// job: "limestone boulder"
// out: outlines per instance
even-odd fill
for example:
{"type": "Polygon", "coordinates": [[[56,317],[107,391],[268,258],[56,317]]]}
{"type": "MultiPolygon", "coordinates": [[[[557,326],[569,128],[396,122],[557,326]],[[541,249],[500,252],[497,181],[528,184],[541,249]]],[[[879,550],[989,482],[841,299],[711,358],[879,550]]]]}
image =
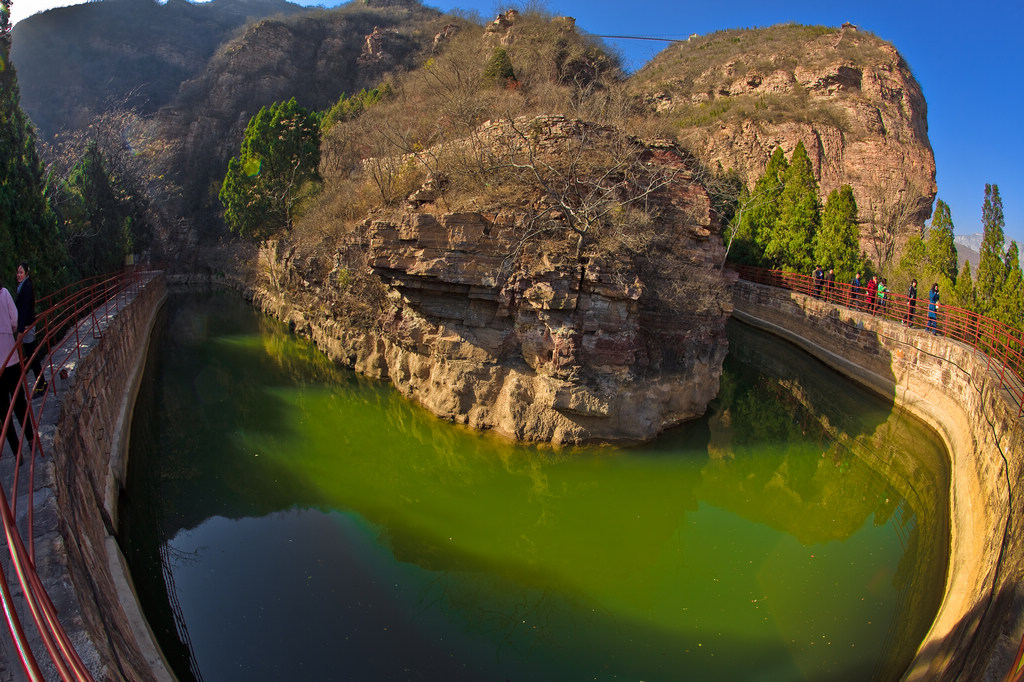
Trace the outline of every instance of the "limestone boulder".
{"type": "MultiPolygon", "coordinates": [[[[716,394],[727,345],[724,325],[731,312],[731,275],[723,270],[724,251],[718,218],[693,162],[667,141],[627,141],[639,173],[661,172],[643,197],[655,221],[642,235],[601,233],[587,240],[565,226],[566,217],[548,207],[562,201],[561,212],[584,210],[524,185],[518,203],[489,210],[453,210],[432,198],[438,187],[414,191],[403,207],[369,216],[357,227],[357,238],[336,253],[332,270],[284,240],[267,245],[260,259],[269,271],[283,273],[280,288],[264,286],[255,299],[341,362],[372,375],[389,378],[399,391],[443,418],[520,440],[559,444],[645,441],[671,426],[701,415],[716,394]],[[344,298],[353,283],[331,276],[342,262],[363,264],[365,274],[383,293],[374,318],[352,320],[331,302],[344,298]],[[549,220],[539,230],[539,215],[549,220]]],[[[596,141],[622,135],[612,129],[558,116],[484,124],[479,136],[510,154],[517,143],[531,144],[533,156],[553,165],[570,141],[596,141]]],[[[633,178],[624,176],[609,191],[621,190],[633,178]]],[[[611,201],[606,207],[621,212],[624,206],[611,201]]],[[[609,183],[606,170],[594,170],[609,183]]]]}

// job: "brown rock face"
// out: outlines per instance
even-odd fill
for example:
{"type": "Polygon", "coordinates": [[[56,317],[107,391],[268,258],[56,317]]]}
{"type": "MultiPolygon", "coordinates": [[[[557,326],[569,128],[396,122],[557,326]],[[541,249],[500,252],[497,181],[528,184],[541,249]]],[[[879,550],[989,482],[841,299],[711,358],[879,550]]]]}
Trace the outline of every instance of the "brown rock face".
{"type": "MultiPolygon", "coordinates": [[[[397,388],[441,417],[522,440],[566,444],[601,441],[634,442],[652,438],[667,427],[702,414],[715,394],[727,345],[723,327],[731,312],[731,280],[720,268],[724,253],[708,195],[677,152],[655,145],[644,146],[645,163],[671,168],[673,181],[648,198],[660,205],[659,221],[644,249],[581,248],[570,230],[557,230],[542,239],[525,239],[536,214],[523,207],[494,212],[441,210],[429,201],[432,192],[415,192],[406,210],[365,220],[363,227],[366,263],[386,289],[387,302],[372,331],[354,329],[335,317],[286,310],[287,303],[267,299],[264,305],[297,322],[296,329],[310,334],[328,353],[361,371],[390,378],[397,388]]],[[[566,141],[562,136],[601,129],[558,117],[533,120],[531,130],[542,130],[536,149],[566,141]]],[[[314,274],[303,255],[279,246],[274,260],[285,260],[283,269],[315,289],[329,287],[333,277],[314,274]]],[[[506,131],[497,123],[482,133],[499,138],[506,131]]],[[[335,294],[321,290],[312,292],[319,303],[335,294]]]]}
{"type": "Polygon", "coordinates": [[[665,51],[635,76],[637,88],[649,90],[650,105],[670,116],[682,115],[689,121],[680,137],[708,163],[737,171],[750,188],[763,172],[769,155],[780,145],[788,157],[800,140],[808,151],[824,198],[845,183],[852,187],[865,228],[862,232],[862,250],[873,256],[869,233],[875,215],[894,210],[891,205],[897,195],[910,204],[907,232],[921,228],[929,217],[936,192],[934,156],[927,135],[926,104],[920,87],[896,49],[874,36],[851,27],[833,30],[804,27],[776,27],[747,31],[723,31],[665,51]],[[699,74],[688,71],[694,61],[701,65],[699,74]]]}
{"type": "Polygon", "coordinates": [[[700,415],[716,392],[723,353],[721,321],[670,319],[644,304],[646,287],[631,267],[623,273],[616,263],[575,260],[556,253],[538,253],[529,266],[516,270],[500,286],[497,281],[517,230],[514,219],[469,213],[436,215],[419,213],[373,222],[369,230],[373,268],[388,282],[395,308],[383,327],[391,345],[386,355],[390,375],[400,389],[440,415],[481,428],[490,428],[519,439],[558,443],[597,440],[644,440],[674,423],[700,415]]]}

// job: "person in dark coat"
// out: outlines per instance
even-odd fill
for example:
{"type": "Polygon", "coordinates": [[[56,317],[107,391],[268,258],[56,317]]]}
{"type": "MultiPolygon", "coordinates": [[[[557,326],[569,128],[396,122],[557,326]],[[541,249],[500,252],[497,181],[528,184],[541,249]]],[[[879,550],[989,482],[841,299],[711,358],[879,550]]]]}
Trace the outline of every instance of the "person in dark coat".
{"type": "Polygon", "coordinates": [[[826,286],[826,298],[829,300],[834,300],[835,275],[834,268],[829,268],[828,272],[825,276],[826,286]]]}
{"type": "Polygon", "coordinates": [[[862,292],[862,284],[861,273],[858,271],[851,282],[851,303],[854,308],[858,308],[861,294],[862,292]]]}
{"type": "Polygon", "coordinates": [[[916,310],[917,286],[917,280],[913,278],[908,289],[907,297],[908,305],[905,323],[908,326],[913,327],[916,310]]]}
{"type": "Polygon", "coordinates": [[[47,387],[47,381],[42,374],[41,361],[41,354],[33,358],[38,344],[35,334],[34,324],[36,319],[34,291],[28,265],[23,262],[17,266],[16,277],[18,283],[15,300],[18,316],[17,333],[25,332],[21,342],[25,359],[32,358],[30,369],[34,372],[35,382],[34,396],[43,394],[47,387]]]}

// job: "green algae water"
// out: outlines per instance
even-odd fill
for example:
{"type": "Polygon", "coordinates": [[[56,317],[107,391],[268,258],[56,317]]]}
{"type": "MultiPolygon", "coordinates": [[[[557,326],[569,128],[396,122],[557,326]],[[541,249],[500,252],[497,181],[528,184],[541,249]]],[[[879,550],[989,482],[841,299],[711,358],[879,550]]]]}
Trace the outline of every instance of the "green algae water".
{"type": "Polygon", "coordinates": [[[936,435],[905,413],[844,379],[784,342],[734,323],[719,397],[704,416],[643,447],[552,449],[519,446],[439,420],[403,399],[393,388],[335,367],[316,350],[229,293],[172,295],[157,327],[133,420],[128,487],[122,497],[121,538],[147,618],[180,680],[897,680],[929,627],[940,601],[948,558],[948,459],[936,435]]]}

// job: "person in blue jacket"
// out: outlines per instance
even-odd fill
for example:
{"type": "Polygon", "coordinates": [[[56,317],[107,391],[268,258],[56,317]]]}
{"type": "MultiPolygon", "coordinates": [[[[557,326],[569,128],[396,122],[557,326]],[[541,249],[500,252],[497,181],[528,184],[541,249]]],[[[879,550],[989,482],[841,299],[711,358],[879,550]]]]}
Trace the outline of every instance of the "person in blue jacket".
{"type": "Polygon", "coordinates": [[[928,319],[927,326],[929,332],[933,334],[937,334],[937,313],[940,296],[938,283],[934,283],[929,293],[928,319]]]}
{"type": "Polygon", "coordinates": [[[851,302],[853,307],[859,307],[859,301],[862,291],[861,273],[857,272],[851,283],[851,302]]]}

